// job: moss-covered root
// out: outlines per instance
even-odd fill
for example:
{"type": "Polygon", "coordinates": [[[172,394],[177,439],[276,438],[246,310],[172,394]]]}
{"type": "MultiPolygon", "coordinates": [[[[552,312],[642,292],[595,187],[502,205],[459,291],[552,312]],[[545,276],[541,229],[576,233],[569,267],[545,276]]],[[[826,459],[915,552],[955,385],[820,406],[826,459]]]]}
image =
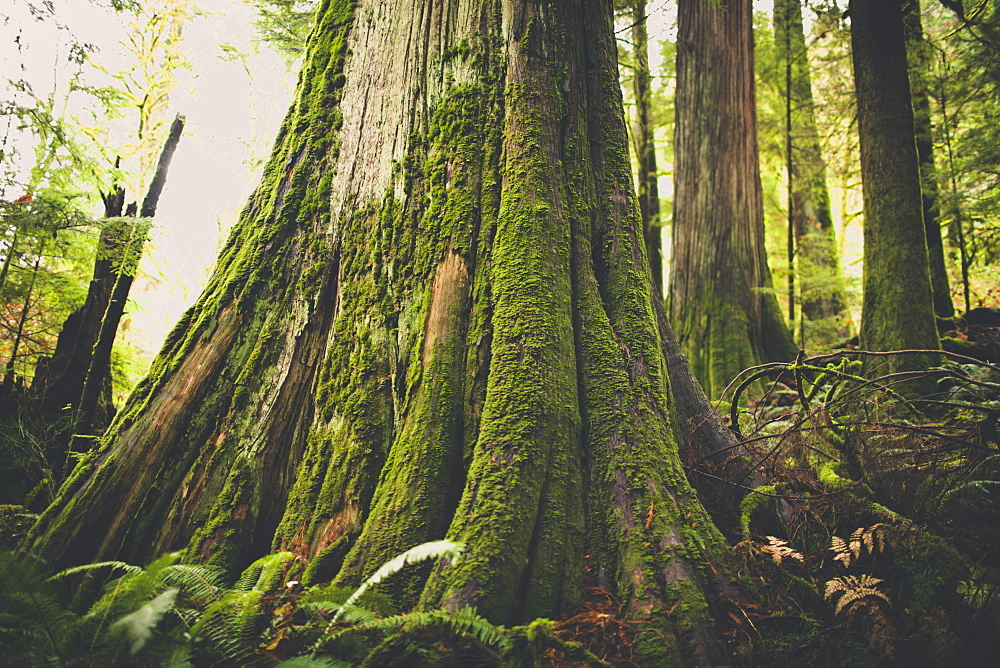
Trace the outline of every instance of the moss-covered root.
{"type": "Polygon", "coordinates": [[[468,552],[456,566],[433,576],[422,596],[425,603],[454,607],[472,603],[493,620],[505,622],[530,611],[557,610],[565,582],[580,579],[579,561],[566,556],[581,549],[579,438],[581,430],[571,310],[572,287],[569,266],[569,235],[560,170],[558,136],[562,107],[560,54],[566,49],[555,13],[532,8],[514,17],[506,46],[509,62],[505,94],[503,187],[491,258],[492,344],[485,402],[463,496],[449,530],[449,537],[468,543],[468,552]]]}
{"type": "Polygon", "coordinates": [[[558,571],[561,564],[578,574],[583,562],[575,545],[587,530],[587,545],[598,583],[619,591],[632,618],[644,622],[639,648],[649,666],[722,660],[708,601],[729,587],[723,564],[726,547],[684,477],[671,421],[667,379],[651,297],[652,291],[632,188],[612,39],[597,40],[583,27],[611,23],[610,13],[600,2],[582,2],[575,12],[524,12],[511,25],[506,99],[504,187],[493,255],[494,338],[485,407],[465,491],[448,536],[469,543],[469,551],[457,565],[435,572],[424,591],[423,604],[453,607],[472,603],[498,622],[533,614],[557,603],[574,581],[558,571]],[[587,522],[579,520],[581,481],[586,492],[587,522]],[[564,45],[565,53],[541,47],[540,38],[564,45]]]}

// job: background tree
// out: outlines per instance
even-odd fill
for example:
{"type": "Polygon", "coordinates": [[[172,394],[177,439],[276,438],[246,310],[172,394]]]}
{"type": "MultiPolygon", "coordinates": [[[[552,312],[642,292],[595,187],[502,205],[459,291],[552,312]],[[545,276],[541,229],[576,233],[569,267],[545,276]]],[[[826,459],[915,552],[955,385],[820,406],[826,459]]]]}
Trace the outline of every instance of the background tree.
{"type": "MultiPolygon", "coordinates": [[[[934,312],[921,201],[920,176],[914,138],[914,127],[903,33],[903,13],[901,0],[869,0],[850,4],[852,48],[856,89],[865,209],[864,292],[860,345],[870,350],[880,351],[939,348],[934,312]]],[[[911,368],[927,362],[912,359],[894,359],[893,368],[911,368]]]]}
{"type": "Polygon", "coordinates": [[[609,3],[596,0],[516,4],[484,0],[441,4],[325,1],[319,9],[296,95],[261,183],[223,252],[206,291],[173,331],[152,369],[105,436],[105,445],[84,459],[34,529],[32,547],[57,564],[109,557],[142,560],[163,550],[185,548],[187,558],[239,569],[273,547],[288,548],[307,566],[303,579],[355,583],[400,550],[444,534],[469,545],[461,562],[414,573],[391,590],[397,601],[454,608],[471,603],[493,620],[511,621],[552,614],[581,597],[585,569],[622,596],[633,618],[645,620],[637,648],[646,663],[720,660],[711,607],[729,586],[721,558],[725,543],[686,482],[673,430],[668,383],[628,155],[609,3]]]}
{"type": "Polygon", "coordinates": [[[675,152],[675,188],[670,282],[670,316],[682,348],[708,395],[718,395],[741,370],[767,360],[792,359],[796,349],[773,291],[764,248],[763,215],[757,143],[751,3],[744,0],[722,4],[706,0],[684,0],[678,4],[678,27],[675,152]]]}
{"type": "Polygon", "coordinates": [[[800,283],[801,305],[804,317],[811,321],[841,317],[846,306],[826,177],[826,164],[822,154],[816,119],[808,54],[803,24],[801,3],[797,0],[778,0],[773,7],[774,42],[772,62],[775,66],[766,76],[773,82],[777,82],[784,104],[784,123],[786,170],[788,177],[788,196],[787,203],[792,245],[800,283]]]}
{"type": "Polygon", "coordinates": [[[649,59],[648,18],[646,0],[633,0],[631,10],[631,33],[633,52],[632,92],[634,96],[636,111],[632,137],[637,166],[637,193],[645,240],[654,286],[663,291],[663,266],[660,212],[660,201],[652,103],[653,83],[649,59]]]}
{"type": "Polygon", "coordinates": [[[935,105],[942,166],[941,172],[942,218],[948,229],[948,240],[960,268],[965,311],[996,302],[1000,277],[996,264],[1000,254],[1000,235],[997,231],[1000,218],[1000,151],[995,140],[995,120],[1000,112],[1000,55],[1000,10],[992,3],[983,3],[967,13],[961,3],[947,2],[948,9],[932,14],[933,20],[925,23],[929,34],[924,43],[933,50],[935,77],[931,85],[935,105]]]}
{"type": "Polygon", "coordinates": [[[939,317],[949,318],[954,315],[949,278],[945,264],[944,249],[941,232],[938,175],[935,165],[934,148],[929,91],[928,68],[932,60],[932,54],[923,34],[920,0],[913,0],[904,7],[904,26],[912,104],[915,125],[914,129],[919,167],[923,216],[926,237],[935,312],[939,317]]]}
{"type": "MultiPolygon", "coordinates": [[[[133,187],[147,188],[153,172],[167,129],[164,118],[178,68],[185,63],[180,47],[182,27],[191,12],[185,0],[167,0],[124,17],[134,17],[121,41],[128,65],[114,74],[92,57],[96,49],[76,42],[69,27],[57,29],[56,52],[68,48],[70,60],[67,72],[57,60],[48,90],[27,80],[8,83],[11,97],[5,110],[11,122],[4,143],[7,187],[21,186],[30,193],[6,207],[4,221],[9,242],[0,283],[0,295],[9,290],[27,290],[13,299],[4,294],[13,344],[8,349],[0,332],[0,351],[6,352],[6,408],[0,422],[0,447],[7,484],[3,500],[43,508],[66,472],[64,467],[71,435],[105,427],[112,413],[113,346],[157,198],[151,195],[144,204],[146,220],[136,221],[137,204],[126,212],[124,180],[133,187]],[[85,212],[101,190],[105,201],[104,221],[96,222],[85,212]],[[113,131],[118,122],[133,126],[124,140],[113,131]],[[18,169],[20,153],[34,156],[29,169],[18,169]],[[89,290],[85,279],[89,263],[95,267],[89,290]],[[20,388],[15,399],[10,393],[15,383],[20,388]],[[128,169],[120,168],[123,157],[128,169]]],[[[118,345],[117,360],[124,358],[118,345]]]]}

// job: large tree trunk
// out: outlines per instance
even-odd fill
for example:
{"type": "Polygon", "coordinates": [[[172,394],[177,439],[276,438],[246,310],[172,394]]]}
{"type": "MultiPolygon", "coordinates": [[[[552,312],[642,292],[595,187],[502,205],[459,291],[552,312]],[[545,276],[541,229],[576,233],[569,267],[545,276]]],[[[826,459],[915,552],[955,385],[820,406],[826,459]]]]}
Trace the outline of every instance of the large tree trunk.
{"type": "Polygon", "coordinates": [[[105,557],[141,561],[163,550],[185,549],[187,558],[238,569],[272,548],[290,549],[307,566],[306,579],[356,582],[392,555],[423,541],[446,536],[469,545],[459,564],[436,569],[427,582],[418,572],[391,590],[400,604],[471,605],[502,623],[555,613],[580,596],[586,567],[596,583],[615,589],[641,624],[639,648],[648,663],[720,661],[709,604],[729,585],[718,563],[726,545],[687,483],[681,466],[646,254],[630,170],[609,3],[601,1],[325,1],[320,8],[296,95],[261,183],[240,219],[203,296],[174,329],[153,367],[105,436],[105,445],[83,461],[33,531],[31,544],[57,566],[105,557]]]}
{"type": "Polygon", "coordinates": [[[954,315],[949,278],[946,270],[940,221],[939,191],[935,164],[929,95],[927,89],[927,72],[930,48],[923,35],[919,0],[913,0],[906,9],[904,15],[904,27],[914,122],[914,129],[920,176],[922,206],[935,313],[940,317],[949,318],[954,315]]]}
{"type": "Polygon", "coordinates": [[[776,49],[781,67],[782,87],[788,106],[788,146],[790,154],[790,213],[795,241],[803,314],[810,320],[832,318],[841,315],[845,307],[845,301],[826,179],[826,165],[822,155],[816,123],[809,64],[799,0],[776,0],[773,11],[776,49]]]}
{"type": "MultiPolygon", "coordinates": [[[[865,219],[864,236],[864,294],[860,345],[870,350],[936,349],[939,345],[934,313],[921,201],[920,176],[914,138],[914,127],[903,33],[902,0],[855,0],[850,3],[852,50],[857,99],[865,219]]],[[[892,362],[892,369],[916,368],[927,362],[911,358],[892,362]]]]}
{"type": "Polygon", "coordinates": [[[678,10],[678,31],[673,238],[670,279],[670,315],[682,348],[708,395],[717,397],[740,371],[764,361],[793,359],[796,349],[773,290],[764,247],[763,210],[758,159],[751,1],[743,0],[722,3],[711,0],[681,0],[678,10]]]}

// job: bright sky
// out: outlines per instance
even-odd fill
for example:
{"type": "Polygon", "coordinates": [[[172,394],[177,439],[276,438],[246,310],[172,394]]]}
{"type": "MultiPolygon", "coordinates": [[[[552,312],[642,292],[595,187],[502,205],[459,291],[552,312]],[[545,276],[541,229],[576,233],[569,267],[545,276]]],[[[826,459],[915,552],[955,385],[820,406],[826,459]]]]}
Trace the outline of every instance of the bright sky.
{"type": "MultiPolygon", "coordinates": [[[[157,351],[164,335],[200,292],[227,229],[233,224],[258,176],[253,164],[266,155],[290,99],[294,73],[288,73],[282,59],[266,50],[249,54],[243,62],[225,57],[219,43],[231,44],[243,53],[253,51],[250,38],[253,15],[239,0],[195,0],[200,13],[185,26],[183,48],[191,67],[179,72],[180,83],[171,94],[170,112],[186,116],[186,129],[170,167],[168,180],[160,200],[151,243],[139,271],[145,277],[134,285],[133,296],[140,306],[130,305],[129,340],[150,356],[157,351]]],[[[76,40],[97,46],[93,59],[111,71],[127,66],[120,41],[127,33],[129,17],[109,11],[104,0],[52,0],[56,18],[46,14],[41,21],[33,17],[32,6],[44,8],[37,0],[14,0],[14,7],[0,9],[0,44],[21,46],[0,50],[0,81],[26,79],[40,97],[65,87],[69,35],[58,27],[65,26],[76,40]]],[[[89,83],[108,83],[91,68],[89,83]]],[[[141,199],[141,194],[129,193],[128,198],[141,199]]],[[[21,192],[4,194],[11,199],[21,192]]]]}

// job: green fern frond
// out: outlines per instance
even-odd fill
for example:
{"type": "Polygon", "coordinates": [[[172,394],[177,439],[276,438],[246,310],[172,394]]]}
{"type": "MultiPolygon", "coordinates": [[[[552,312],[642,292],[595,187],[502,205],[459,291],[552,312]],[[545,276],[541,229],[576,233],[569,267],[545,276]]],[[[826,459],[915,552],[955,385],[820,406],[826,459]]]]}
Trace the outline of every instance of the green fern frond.
{"type": "Polygon", "coordinates": [[[274,588],[280,583],[287,564],[295,558],[291,552],[284,551],[265,556],[255,561],[243,572],[232,588],[241,591],[248,591],[253,590],[266,592],[274,588]]]}
{"type": "Polygon", "coordinates": [[[119,561],[105,561],[73,567],[65,569],[48,578],[49,581],[58,581],[81,572],[87,572],[100,569],[109,568],[115,570],[122,570],[134,574],[142,572],[143,568],[119,561]]]}
{"type": "MultiPolygon", "coordinates": [[[[381,566],[366,580],[355,591],[344,603],[345,608],[354,604],[369,587],[402,570],[406,565],[432,559],[448,559],[453,563],[457,562],[465,548],[464,543],[458,543],[447,540],[440,540],[423,543],[403,552],[381,566]]],[[[331,622],[332,626],[337,620],[340,614],[336,614],[331,622]]]]}
{"type": "Polygon", "coordinates": [[[142,648],[151,637],[155,628],[166,612],[172,609],[179,590],[171,588],[163,592],[135,611],[122,617],[112,624],[109,630],[110,632],[123,631],[131,641],[130,653],[134,655],[142,648]]]}
{"type": "MultiPolygon", "coordinates": [[[[331,585],[321,587],[312,587],[303,592],[299,601],[299,606],[307,610],[312,610],[335,613],[337,607],[342,607],[353,592],[354,588],[331,585]]],[[[390,616],[398,613],[392,601],[387,595],[369,590],[364,593],[355,603],[356,607],[384,616],[390,616]]]]}
{"type": "Polygon", "coordinates": [[[987,480],[970,480],[956,485],[942,494],[938,507],[943,507],[955,496],[964,492],[972,490],[987,494],[989,493],[988,486],[1000,485],[1000,481],[996,480],[987,480]]]}
{"type": "Polygon", "coordinates": [[[188,633],[194,640],[211,648],[216,656],[228,665],[249,666],[252,662],[254,653],[259,643],[261,629],[260,624],[264,611],[262,603],[264,596],[263,592],[230,590],[219,600],[209,606],[197,616],[188,633]]]}
{"type": "Polygon", "coordinates": [[[177,588],[186,596],[206,604],[219,598],[225,574],[219,567],[181,564],[174,564],[163,569],[161,577],[163,585],[177,588]]]}
{"type": "Polygon", "coordinates": [[[340,624],[354,624],[365,623],[377,619],[377,617],[373,612],[362,606],[353,606],[345,607],[343,603],[321,602],[315,602],[306,604],[300,604],[300,608],[308,610],[333,614],[341,613],[338,619],[340,624]]]}
{"type": "Polygon", "coordinates": [[[23,640],[30,644],[23,649],[37,657],[56,657],[60,662],[64,646],[73,633],[78,618],[59,601],[58,593],[53,585],[46,577],[41,560],[33,556],[0,551],[0,611],[8,621],[18,620],[11,637],[4,641],[5,651],[15,651],[23,640]]]}
{"type": "Polygon", "coordinates": [[[402,632],[420,632],[434,629],[452,636],[466,636],[475,639],[483,645],[502,651],[508,648],[510,641],[502,627],[496,627],[470,607],[464,607],[454,612],[439,610],[420,612],[413,612],[382,619],[377,619],[345,629],[340,629],[324,635],[314,647],[314,652],[321,646],[348,634],[365,633],[373,632],[386,636],[402,632]]]}

